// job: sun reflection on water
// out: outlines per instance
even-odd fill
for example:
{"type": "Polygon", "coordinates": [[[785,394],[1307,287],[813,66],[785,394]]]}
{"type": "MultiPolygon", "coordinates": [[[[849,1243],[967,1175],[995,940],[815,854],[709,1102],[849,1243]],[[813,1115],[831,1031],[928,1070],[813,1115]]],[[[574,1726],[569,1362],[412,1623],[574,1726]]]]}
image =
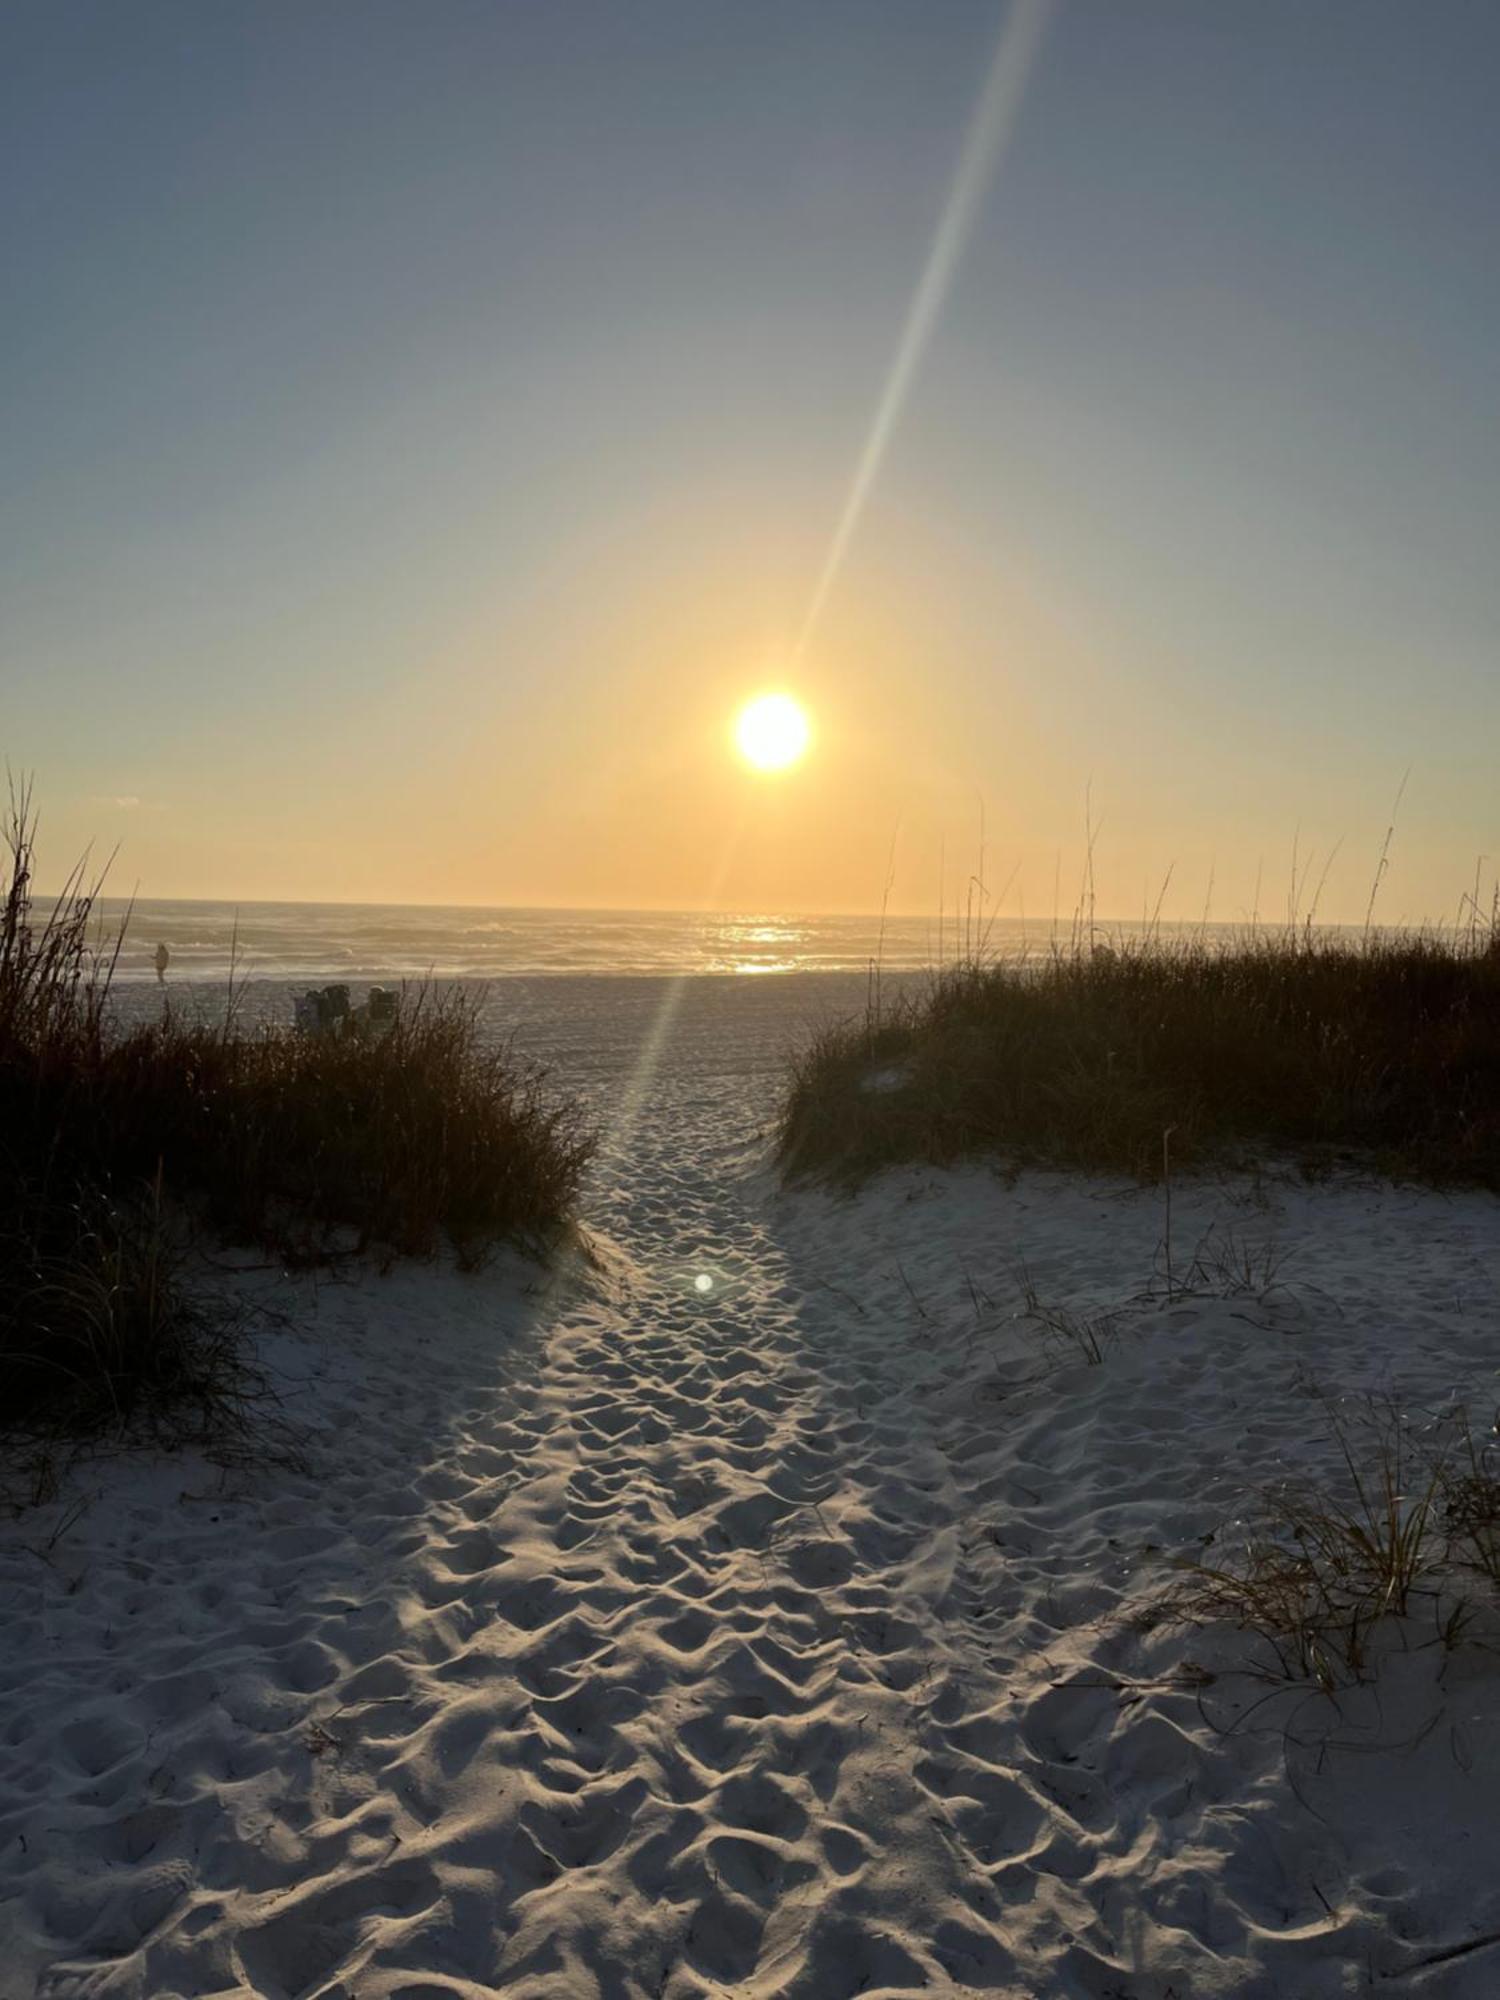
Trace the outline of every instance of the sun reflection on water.
{"type": "Polygon", "coordinates": [[[806,948],[813,942],[809,927],[762,919],[720,924],[709,941],[712,970],[744,976],[786,973],[804,969],[810,962],[806,948]]]}

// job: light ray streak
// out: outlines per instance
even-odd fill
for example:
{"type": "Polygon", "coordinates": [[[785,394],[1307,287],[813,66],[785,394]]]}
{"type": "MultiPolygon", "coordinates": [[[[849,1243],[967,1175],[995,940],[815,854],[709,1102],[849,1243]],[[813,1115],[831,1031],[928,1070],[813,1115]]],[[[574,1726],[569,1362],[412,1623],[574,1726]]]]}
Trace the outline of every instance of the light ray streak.
{"type": "Polygon", "coordinates": [[[792,655],[794,665],[802,662],[862,515],[927,346],[939,318],[967,242],[1012,133],[1034,63],[1056,0],[1012,0],[985,82],[969,124],[949,191],[841,514],[792,655]]]}
{"type": "MultiPolygon", "coordinates": [[[[967,131],[949,191],[854,475],[792,655],[793,665],[802,662],[850,545],[973,228],[1014,127],[1034,63],[1056,0],[1013,0],[967,131]]],[[[618,1159],[630,1142],[672,1031],[683,994],[686,974],[671,977],[600,1148],[604,1159],[618,1159]]],[[[709,893],[708,908],[713,907],[743,832],[743,822],[728,841],[709,893]]]]}

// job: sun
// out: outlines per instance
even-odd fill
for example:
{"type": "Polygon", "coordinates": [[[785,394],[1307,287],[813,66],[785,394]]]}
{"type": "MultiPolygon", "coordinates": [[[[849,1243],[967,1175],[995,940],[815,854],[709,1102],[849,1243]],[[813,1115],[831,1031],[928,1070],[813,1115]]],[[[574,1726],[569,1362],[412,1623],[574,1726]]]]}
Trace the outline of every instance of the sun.
{"type": "Polygon", "coordinates": [[[811,741],[811,726],[806,710],[789,694],[769,691],[753,698],[742,707],[735,720],[734,737],[741,756],[756,769],[768,772],[784,770],[801,760],[811,741]]]}

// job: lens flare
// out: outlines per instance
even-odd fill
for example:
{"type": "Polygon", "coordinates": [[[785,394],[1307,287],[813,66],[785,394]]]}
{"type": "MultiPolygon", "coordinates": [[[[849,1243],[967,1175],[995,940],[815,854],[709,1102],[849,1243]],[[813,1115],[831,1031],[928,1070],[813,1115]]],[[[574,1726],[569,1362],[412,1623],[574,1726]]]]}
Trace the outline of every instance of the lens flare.
{"type": "Polygon", "coordinates": [[[880,396],[796,644],[789,657],[794,666],[804,658],[855,533],[974,228],[1019,115],[1028,81],[1057,0],[1013,0],[966,134],[949,191],[880,396]]]}

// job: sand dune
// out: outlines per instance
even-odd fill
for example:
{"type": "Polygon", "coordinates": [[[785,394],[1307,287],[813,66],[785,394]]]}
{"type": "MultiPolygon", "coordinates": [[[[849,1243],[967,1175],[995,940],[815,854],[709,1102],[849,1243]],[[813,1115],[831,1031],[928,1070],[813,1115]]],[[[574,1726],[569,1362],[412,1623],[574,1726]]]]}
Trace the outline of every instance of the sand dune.
{"type": "Polygon", "coordinates": [[[1500,1235],[1493,1201],[1354,1187],[1203,1186],[1178,1199],[1181,1242],[1217,1219],[1287,1252],[1285,1283],[1267,1297],[1128,1302],[1104,1365],[1085,1367],[1021,1318],[1021,1262],[1039,1294],[1073,1305],[1127,1303],[1148,1278],[1162,1220],[1155,1196],[1063,1178],[903,1172],[854,1201],[775,1188],[755,1139],[768,1079],[724,1074],[704,1045],[658,1080],[637,1145],[594,1197],[600,1264],[557,1286],[515,1261],[473,1278],[415,1270],[277,1294],[296,1309],[266,1355],[313,1435],[306,1470],[221,1474],[195,1460],[94,1465],[59,1502],[5,1527],[0,1557],[8,1635],[0,1700],[0,1993],[10,1996],[653,1996],[977,1993],[1147,1999],[1365,1991],[1487,1995],[1500,1979],[1497,1831],[1500,1677],[1480,1648],[1410,1650],[1339,1707],[1239,1675],[1243,1641],[1153,1620],[1172,1558],[1231,1530],[1255,1481],[1329,1456],[1324,1397],[1388,1390],[1414,1410],[1499,1397],[1494,1346],[1500,1235]]]}

